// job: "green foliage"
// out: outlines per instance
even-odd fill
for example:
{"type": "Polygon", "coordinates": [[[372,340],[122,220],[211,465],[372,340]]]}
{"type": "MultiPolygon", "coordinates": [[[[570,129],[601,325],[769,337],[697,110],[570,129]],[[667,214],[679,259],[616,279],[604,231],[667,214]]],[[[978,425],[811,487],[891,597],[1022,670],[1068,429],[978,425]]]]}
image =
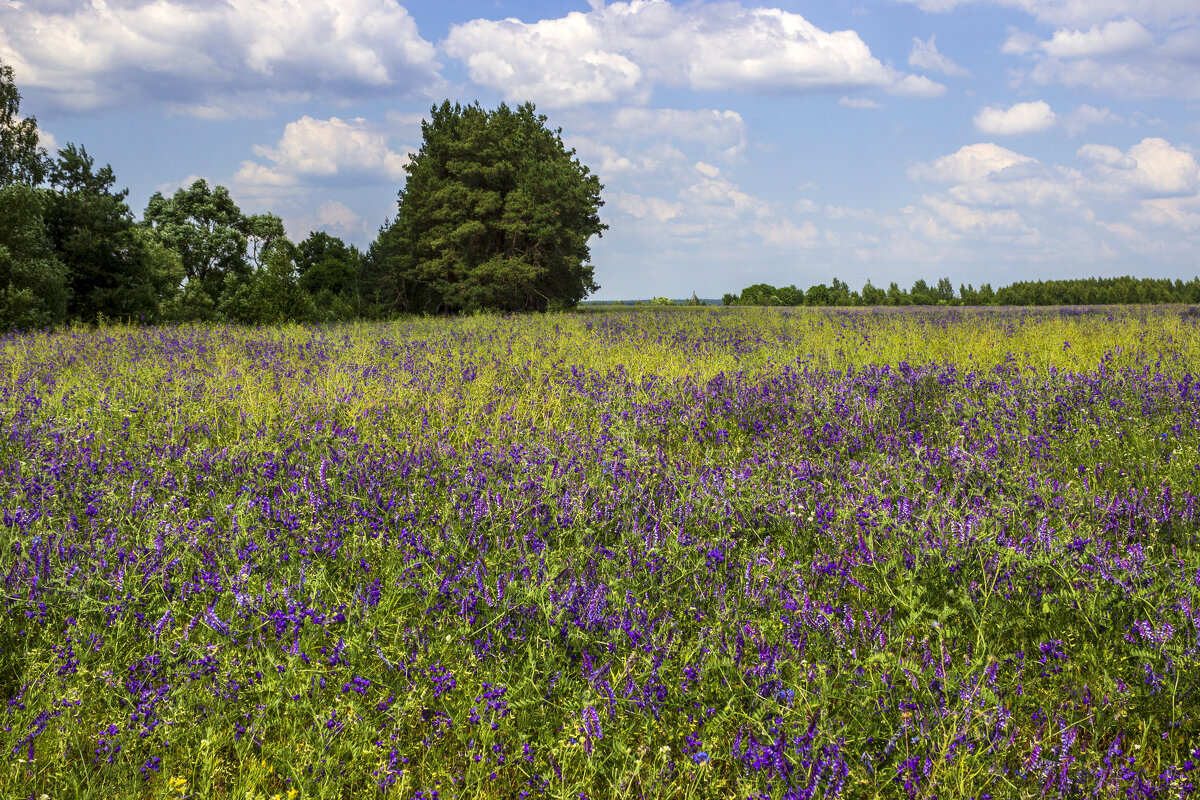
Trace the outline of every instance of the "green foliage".
{"type": "Polygon", "coordinates": [[[868,280],[861,291],[861,298],[864,305],[871,306],[884,305],[887,300],[887,292],[876,287],[868,280]]]}
{"type": "MultiPolygon", "coordinates": [[[[179,254],[189,286],[189,293],[199,302],[197,291],[203,291],[215,305],[226,286],[226,277],[244,278],[249,276],[251,269],[247,256],[249,223],[223,186],[210,189],[205,179],[198,179],[188,188],[181,188],[170,199],[157,192],[151,197],[144,214],[144,221],[159,242],[179,254]]],[[[269,242],[273,232],[271,224],[261,222],[256,236],[261,247],[269,242]]],[[[186,307],[198,307],[190,303],[186,307]]]]}
{"type": "Polygon", "coordinates": [[[495,111],[486,111],[477,104],[464,106],[447,102],[431,110],[431,119],[423,124],[422,148],[405,168],[409,177],[400,192],[397,218],[380,236],[380,254],[385,263],[382,292],[393,310],[423,313],[492,309],[510,311],[546,310],[553,299],[572,306],[596,289],[587,241],[607,228],[599,221],[601,183],[563,144],[560,131],[549,131],[531,103],[512,109],[502,103],[495,111]]]}
{"type": "Polygon", "coordinates": [[[55,257],[52,244],[47,236],[43,217],[47,203],[46,193],[22,183],[11,183],[0,187],[0,330],[25,330],[42,328],[61,322],[66,314],[68,296],[66,271],[55,257]]]}
{"type": "Polygon", "coordinates": [[[40,146],[36,118],[21,118],[19,114],[20,94],[14,82],[14,75],[11,66],[0,63],[0,187],[16,182],[31,187],[40,185],[44,181],[47,165],[47,154],[40,146]]]}
{"type": "Polygon", "coordinates": [[[285,232],[282,221],[278,216],[270,213],[247,216],[243,222],[249,250],[250,262],[256,270],[263,268],[266,260],[273,247],[286,240],[285,232]]]}
{"type": "Polygon", "coordinates": [[[216,322],[219,318],[217,311],[217,303],[201,283],[186,283],[174,292],[160,305],[160,316],[163,321],[177,323],[216,322]]]}
{"type": "Polygon", "coordinates": [[[775,293],[780,305],[787,306],[799,306],[804,304],[805,300],[805,296],[804,292],[793,285],[784,287],[780,287],[775,293]]]}
{"type": "Polygon", "coordinates": [[[415,320],[340,328],[111,330],[10,338],[1,349],[10,403],[5,419],[3,490],[21,501],[0,536],[9,569],[0,645],[2,797],[269,798],[555,797],[777,798],[818,788],[813,797],[1182,797],[1198,738],[1196,467],[1195,371],[1200,329],[1174,311],[1130,314],[988,313],[951,323],[931,313],[849,315],[740,310],[415,320]],[[808,764],[841,753],[836,783],[808,764]],[[589,735],[586,709],[600,713],[589,735]]]}
{"type": "Polygon", "coordinates": [[[44,180],[47,164],[46,152],[38,144],[37,124],[35,118],[22,118],[19,113],[20,94],[13,80],[13,72],[10,66],[0,63],[0,330],[40,328],[60,322],[64,318],[68,294],[64,269],[56,258],[45,230],[46,196],[36,188],[44,180]]]}
{"type": "Polygon", "coordinates": [[[777,288],[769,284],[761,283],[744,288],[739,296],[727,295],[723,299],[724,305],[759,306],[797,306],[803,304],[805,296],[803,291],[791,286],[777,288]]]}
{"type": "Polygon", "coordinates": [[[95,171],[93,158],[82,148],[69,143],[49,169],[48,180],[54,191],[49,194],[45,218],[46,230],[58,258],[66,270],[70,292],[67,311],[69,318],[91,322],[102,318],[115,319],[153,320],[157,317],[160,280],[144,241],[138,234],[131,212],[124,200],[128,191],[111,192],[115,179],[110,165],[95,171]]]}
{"type": "Polygon", "coordinates": [[[811,286],[805,293],[805,304],[811,306],[827,306],[832,304],[833,295],[825,284],[822,283],[811,286]]]}
{"type": "Polygon", "coordinates": [[[226,276],[226,285],[218,307],[222,316],[229,321],[244,324],[272,325],[293,322],[306,322],[312,320],[315,314],[313,299],[299,284],[294,259],[296,248],[284,240],[267,251],[264,267],[245,277],[232,274],[226,276]]]}
{"type": "Polygon", "coordinates": [[[936,300],[932,291],[924,279],[917,279],[909,293],[913,304],[916,305],[932,305],[936,304],[936,300]]]}
{"type": "Polygon", "coordinates": [[[180,295],[186,273],[180,255],[157,239],[152,230],[144,226],[138,225],[134,227],[133,233],[145,255],[147,269],[155,297],[159,318],[163,319],[163,305],[172,301],[180,295]]]}
{"type": "MultiPolygon", "coordinates": [[[[1097,278],[1020,282],[994,290],[989,282],[976,289],[972,284],[960,285],[957,296],[949,279],[944,277],[931,287],[924,279],[918,279],[909,292],[892,281],[886,292],[873,286],[869,279],[860,293],[850,292],[845,284],[834,277],[831,288],[820,283],[810,288],[804,298],[805,304],[813,306],[850,305],[880,306],[939,305],[1003,305],[1026,306],[1170,303],[1200,304],[1200,276],[1189,281],[1162,279],[1138,279],[1126,276],[1117,278],[1097,278]]],[[[740,296],[725,294],[724,305],[799,305],[785,300],[783,289],[777,290],[768,284],[755,284],[743,290],[740,296]]]]}
{"type": "Polygon", "coordinates": [[[332,297],[340,296],[347,300],[357,296],[359,277],[362,266],[362,257],[356,249],[348,246],[339,238],[320,231],[314,232],[297,246],[296,266],[301,286],[314,296],[326,293],[332,297]]]}
{"type": "Polygon", "coordinates": [[[1076,305],[1162,303],[1200,303],[1200,276],[1187,282],[1180,280],[1137,278],[1124,276],[1113,278],[1088,278],[1082,279],[1017,282],[996,291],[994,302],[1001,305],[1076,305]]]}

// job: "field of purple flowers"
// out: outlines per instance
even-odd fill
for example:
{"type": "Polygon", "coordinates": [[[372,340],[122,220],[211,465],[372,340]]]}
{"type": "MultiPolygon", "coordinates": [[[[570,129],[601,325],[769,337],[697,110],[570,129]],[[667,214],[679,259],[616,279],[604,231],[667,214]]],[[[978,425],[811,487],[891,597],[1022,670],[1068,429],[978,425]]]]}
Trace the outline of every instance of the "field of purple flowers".
{"type": "Polygon", "coordinates": [[[703,310],[430,320],[336,328],[99,329],[0,339],[0,747],[0,797],[101,798],[834,798],[1184,797],[1200,794],[1200,338],[1195,316],[1176,308],[1127,312],[858,313],[703,310]]]}

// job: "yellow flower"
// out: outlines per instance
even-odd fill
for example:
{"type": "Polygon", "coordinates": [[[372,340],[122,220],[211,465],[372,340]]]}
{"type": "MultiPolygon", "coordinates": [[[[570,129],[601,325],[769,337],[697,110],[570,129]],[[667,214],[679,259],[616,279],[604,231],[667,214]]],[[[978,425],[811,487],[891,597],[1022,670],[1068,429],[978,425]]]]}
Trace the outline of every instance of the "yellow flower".
{"type": "Polygon", "coordinates": [[[289,800],[294,800],[294,798],[298,796],[299,792],[294,788],[288,790],[288,796],[289,800]]]}

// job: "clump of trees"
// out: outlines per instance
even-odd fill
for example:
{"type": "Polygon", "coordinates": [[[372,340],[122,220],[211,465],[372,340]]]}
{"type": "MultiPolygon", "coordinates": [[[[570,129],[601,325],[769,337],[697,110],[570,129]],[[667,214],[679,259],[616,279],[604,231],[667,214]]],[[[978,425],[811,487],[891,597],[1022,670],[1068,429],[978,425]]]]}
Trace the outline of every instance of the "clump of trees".
{"type": "Polygon", "coordinates": [[[502,104],[494,111],[444,102],[422,125],[423,145],[405,167],[408,179],[400,191],[397,217],[380,234],[379,249],[389,310],[409,312],[452,312],[494,309],[509,311],[542,311],[573,306],[597,289],[587,241],[607,228],[599,220],[601,183],[562,143],[561,130],[550,131],[531,103],[512,109],[502,104]]]}
{"type": "Polygon", "coordinates": [[[921,278],[908,290],[901,289],[895,281],[885,290],[876,287],[868,280],[860,291],[851,291],[844,282],[834,278],[831,285],[818,284],[804,291],[792,286],[777,288],[768,284],[755,284],[742,290],[738,296],[728,292],[723,298],[724,305],[769,306],[959,306],[1000,305],[1026,306],[1179,303],[1189,304],[1200,303],[1200,276],[1189,281],[1163,279],[1135,278],[1127,276],[1114,278],[1087,278],[1014,283],[995,290],[987,282],[976,289],[971,284],[961,285],[956,293],[949,278],[941,278],[933,287],[921,278]]]}
{"type": "Polygon", "coordinates": [[[402,313],[455,313],[481,310],[536,311],[572,307],[597,288],[587,242],[606,228],[599,219],[601,185],[530,104],[487,112],[477,104],[435,106],[423,128],[423,145],[406,169],[409,178],[399,193],[398,212],[365,252],[325,232],[315,232],[297,244],[289,240],[278,215],[243,213],[226,188],[198,180],[168,196],[156,192],[137,221],[109,164],[99,167],[84,147],[69,143],[53,157],[40,146],[36,120],[19,114],[20,95],[10,66],[0,64],[0,330],[35,329],[63,323],[104,321],[277,323],[337,321],[402,313]]]}

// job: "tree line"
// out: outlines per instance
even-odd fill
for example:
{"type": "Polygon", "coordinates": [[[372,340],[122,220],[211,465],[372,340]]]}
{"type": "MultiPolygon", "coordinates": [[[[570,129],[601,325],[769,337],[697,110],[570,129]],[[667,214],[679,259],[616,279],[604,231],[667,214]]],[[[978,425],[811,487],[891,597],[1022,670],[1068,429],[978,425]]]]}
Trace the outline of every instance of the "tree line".
{"type": "Polygon", "coordinates": [[[85,147],[70,142],[53,156],[40,146],[36,119],[19,116],[20,97],[11,67],[0,63],[0,331],[39,329],[64,323],[101,321],[277,323],[342,321],[407,313],[458,313],[478,310],[533,311],[572,307],[596,289],[587,241],[605,229],[598,216],[602,186],[530,104],[489,110],[446,102],[422,125],[423,147],[410,160],[395,219],[386,221],[365,251],[319,230],[298,243],[289,240],[278,215],[243,213],[226,188],[198,180],[168,196],[156,192],[136,220],[109,164],[100,168],[85,147]]]}
{"type": "Polygon", "coordinates": [[[860,291],[851,290],[846,283],[834,278],[829,286],[819,283],[804,291],[794,286],[777,287],[763,283],[746,287],[737,296],[729,292],[723,296],[723,305],[764,306],[951,306],[1004,305],[1021,306],[1200,303],[1200,276],[1189,281],[1124,276],[1112,278],[1088,278],[1017,282],[994,290],[987,282],[976,289],[972,284],[960,285],[956,292],[949,278],[941,278],[934,286],[919,278],[908,291],[891,282],[886,290],[876,287],[868,280],[860,291]]]}

